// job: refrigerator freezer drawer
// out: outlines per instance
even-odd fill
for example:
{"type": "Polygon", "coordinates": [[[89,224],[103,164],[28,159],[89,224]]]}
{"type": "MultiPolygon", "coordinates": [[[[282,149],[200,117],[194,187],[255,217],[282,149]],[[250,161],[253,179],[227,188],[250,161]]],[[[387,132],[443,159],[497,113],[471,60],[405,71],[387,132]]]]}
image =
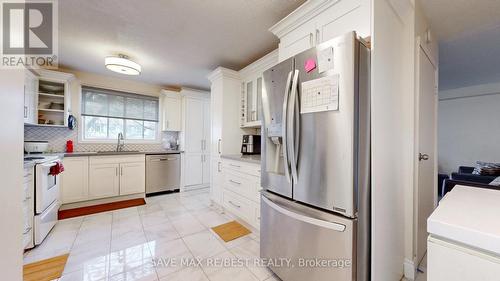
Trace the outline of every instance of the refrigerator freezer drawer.
{"type": "Polygon", "coordinates": [[[292,202],[286,203],[281,200],[270,199],[263,195],[261,202],[261,228],[260,232],[261,258],[277,260],[284,258],[291,258],[289,267],[286,263],[279,266],[270,266],[271,270],[283,280],[292,281],[312,280],[319,281],[327,280],[346,281],[355,280],[355,249],[354,240],[356,221],[327,213],[321,212],[292,202]]]}

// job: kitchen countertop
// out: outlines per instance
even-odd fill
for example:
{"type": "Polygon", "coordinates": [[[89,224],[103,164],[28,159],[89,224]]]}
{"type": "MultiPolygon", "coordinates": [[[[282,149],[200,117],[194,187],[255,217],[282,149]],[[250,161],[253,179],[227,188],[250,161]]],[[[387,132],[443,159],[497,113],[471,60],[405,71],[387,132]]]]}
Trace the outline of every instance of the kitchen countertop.
{"type": "Polygon", "coordinates": [[[458,185],[441,200],[439,205],[428,219],[427,229],[430,234],[441,237],[490,252],[500,254],[500,223],[497,218],[500,213],[500,190],[480,188],[458,185]]]}
{"type": "Polygon", "coordinates": [[[239,161],[251,163],[256,164],[260,164],[261,162],[261,155],[251,155],[233,154],[224,154],[220,157],[226,159],[239,161]]]}
{"type": "Polygon", "coordinates": [[[64,153],[64,156],[67,157],[90,156],[106,156],[123,155],[127,155],[142,154],[146,155],[157,154],[176,154],[181,153],[184,151],[176,150],[170,150],[166,151],[124,151],[118,152],[114,151],[98,152],[78,152],[64,153]]]}

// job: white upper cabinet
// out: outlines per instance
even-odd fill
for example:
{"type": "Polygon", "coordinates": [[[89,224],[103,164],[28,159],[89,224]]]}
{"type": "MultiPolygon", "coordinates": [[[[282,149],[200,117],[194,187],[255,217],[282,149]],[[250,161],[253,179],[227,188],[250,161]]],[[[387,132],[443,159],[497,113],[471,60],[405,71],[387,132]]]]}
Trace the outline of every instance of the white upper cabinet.
{"type": "Polygon", "coordinates": [[[171,91],[162,90],[162,131],[182,131],[181,97],[179,93],[171,91]]]}
{"type": "Polygon", "coordinates": [[[68,125],[68,117],[71,111],[71,91],[70,82],[75,78],[73,74],[43,69],[36,70],[40,74],[38,81],[37,109],[36,112],[38,117],[37,124],[45,126],[55,126],[64,127],[68,125]]]}
{"type": "Polygon", "coordinates": [[[356,31],[359,36],[364,37],[370,36],[371,24],[371,4],[370,0],[312,0],[305,3],[270,29],[280,40],[279,49],[279,61],[282,61],[301,52],[342,34],[352,31],[356,31]]]}
{"type": "Polygon", "coordinates": [[[257,128],[261,126],[262,114],[262,107],[261,103],[263,87],[263,78],[262,76],[264,71],[278,63],[278,52],[275,50],[241,70],[239,73],[241,77],[241,95],[240,118],[240,127],[245,128],[257,128]]]}
{"type": "Polygon", "coordinates": [[[204,130],[204,102],[202,99],[190,98],[185,98],[185,113],[186,111],[185,120],[185,151],[191,153],[202,153],[204,146],[205,137],[204,130]]]}
{"type": "Polygon", "coordinates": [[[212,113],[211,149],[213,157],[219,157],[220,154],[236,154],[240,153],[241,145],[241,137],[243,133],[240,128],[241,108],[241,79],[239,73],[235,71],[221,67],[219,67],[210,74],[208,78],[211,82],[211,103],[212,113]]]}
{"type": "Polygon", "coordinates": [[[38,77],[31,70],[25,69],[24,96],[24,124],[37,124],[38,121],[37,110],[38,77]]]}

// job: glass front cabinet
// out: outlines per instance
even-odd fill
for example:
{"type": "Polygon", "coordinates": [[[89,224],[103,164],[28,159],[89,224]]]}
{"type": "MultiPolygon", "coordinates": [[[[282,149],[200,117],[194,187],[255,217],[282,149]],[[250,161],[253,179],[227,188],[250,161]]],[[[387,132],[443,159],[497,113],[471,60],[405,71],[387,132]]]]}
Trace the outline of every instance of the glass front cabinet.
{"type": "Polygon", "coordinates": [[[262,109],[261,100],[263,83],[262,76],[258,76],[248,79],[242,81],[241,88],[241,119],[240,123],[241,127],[253,128],[257,128],[261,126],[262,112],[261,114],[262,109]]]}

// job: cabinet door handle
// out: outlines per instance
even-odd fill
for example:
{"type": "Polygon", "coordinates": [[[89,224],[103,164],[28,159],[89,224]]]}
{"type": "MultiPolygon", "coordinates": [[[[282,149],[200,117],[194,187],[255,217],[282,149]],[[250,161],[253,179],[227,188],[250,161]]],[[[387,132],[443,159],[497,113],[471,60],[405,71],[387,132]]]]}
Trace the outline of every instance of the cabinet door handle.
{"type": "Polygon", "coordinates": [[[116,167],[115,170],[115,175],[118,176],[118,167],[116,167]]]}
{"type": "Polygon", "coordinates": [[[319,44],[320,42],[320,30],[318,29],[316,29],[316,44],[319,44]]]}
{"type": "Polygon", "coordinates": [[[238,208],[241,208],[241,206],[236,204],[229,200],[228,202],[232,205],[238,208]]]}
{"type": "Polygon", "coordinates": [[[120,167],[120,175],[124,176],[123,175],[123,167],[120,167]]]}
{"type": "Polygon", "coordinates": [[[200,147],[203,152],[203,140],[201,140],[200,143],[200,147]]]}
{"type": "Polygon", "coordinates": [[[219,139],[218,142],[218,154],[221,154],[221,141],[223,140],[219,139]]]}
{"type": "Polygon", "coordinates": [[[229,181],[235,184],[240,185],[241,185],[241,182],[233,181],[235,180],[231,180],[229,181]]]}
{"type": "Polygon", "coordinates": [[[170,128],[169,124],[169,120],[167,120],[167,128],[170,128]]]}
{"type": "Polygon", "coordinates": [[[23,201],[23,202],[27,202],[29,200],[33,198],[31,197],[26,197],[23,201]]]}
{"type": "Polygon", "coordinates": [[[221,162],[218,162],[218,172],[221,172],[221,162]]]}
{"type": "Polygon", "coordinates": [[[314,42],[313,40],[314,34],[312,32],[308,35],[310,35],[310,46],[314,46],[314,42]]]}
{"type": "Polygon", "coordinates": [[[28,113],[27,106],[24,106],[24,118],[25,118],[29,117],[26,115],[28,115],[27,111],[28,113]]]}

